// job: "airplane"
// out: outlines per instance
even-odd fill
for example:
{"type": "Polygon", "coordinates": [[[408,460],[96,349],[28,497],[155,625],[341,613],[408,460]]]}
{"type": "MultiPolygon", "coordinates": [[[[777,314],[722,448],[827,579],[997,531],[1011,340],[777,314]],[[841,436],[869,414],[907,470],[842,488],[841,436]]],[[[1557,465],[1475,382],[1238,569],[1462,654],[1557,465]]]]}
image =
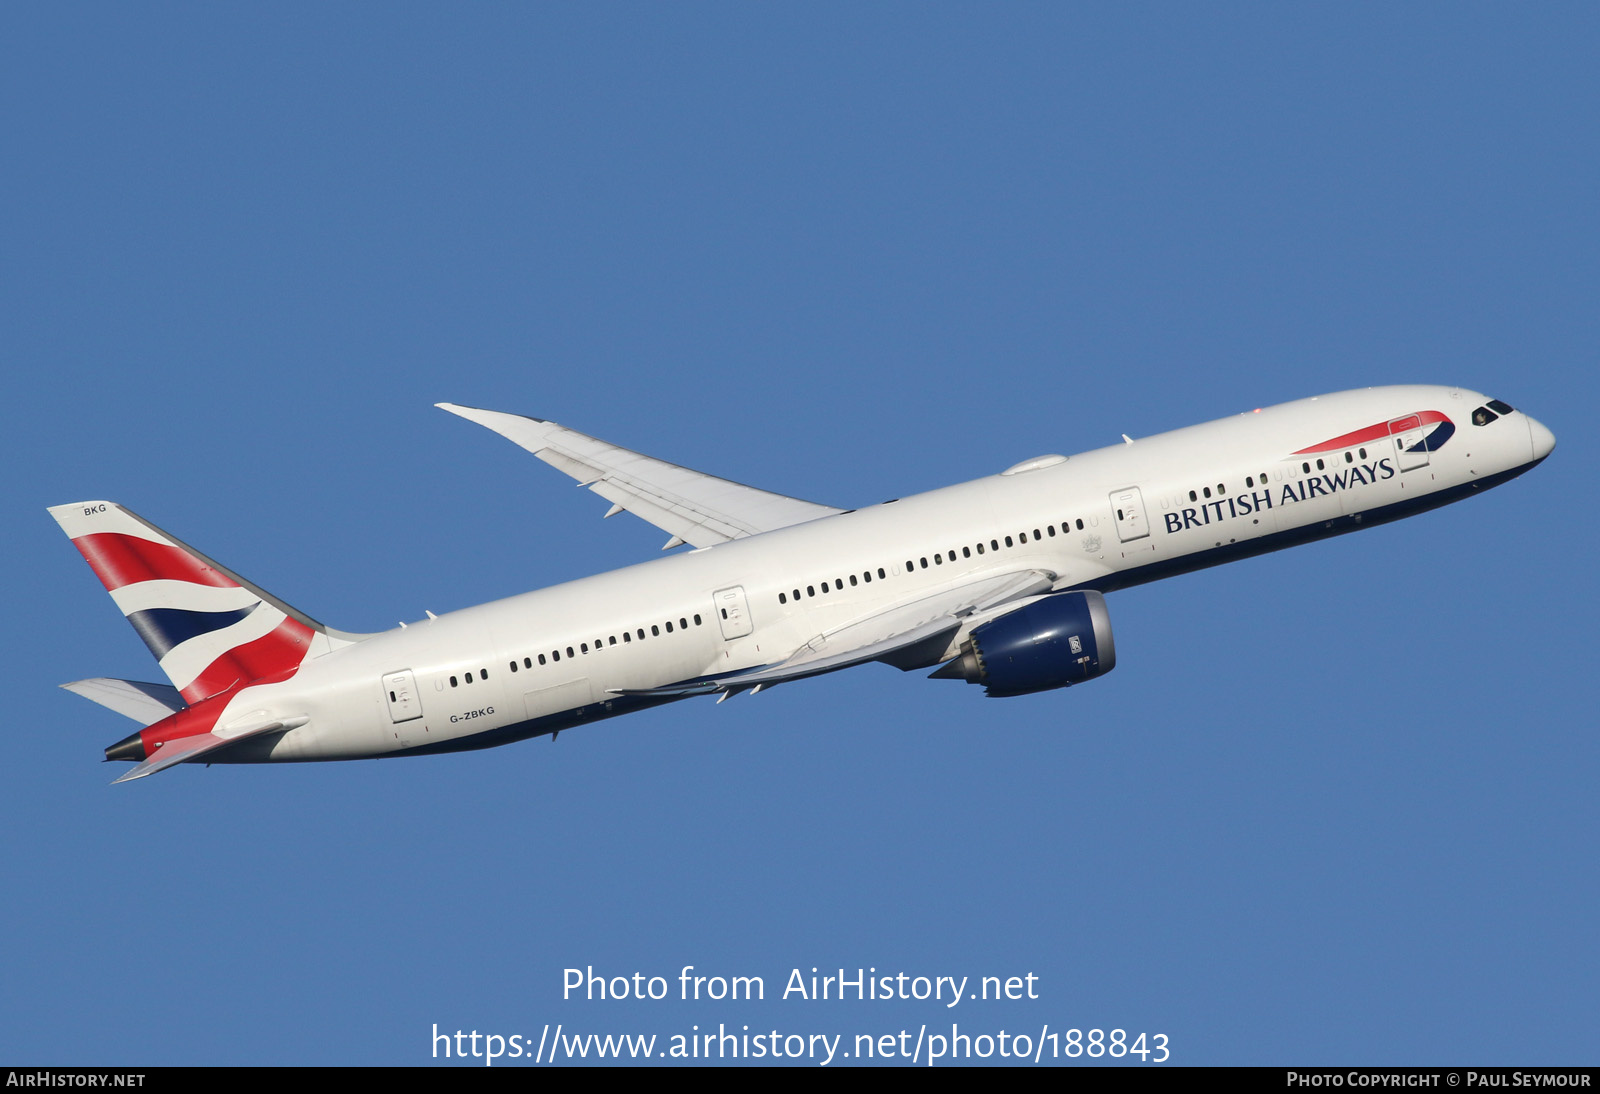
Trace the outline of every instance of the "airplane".
{"type": "Polygon", "coordinates": [[[144,777],[180,763],[260,763],[412,756],[495,747],[694,696],[730,697],[874,661],[980,686],[995,698],[1079,685],[1112,671],[1117,657],[1104,593],[1396,520],[1470,496],[1519,476],[1546,459],[1556,442],[1549,428],[1496,398],[1445,386],[1386,386],[1313,397],[1078,454],[1037,456],[983,478],[858,509],[841,509],[768,492],[661,461],[538,418],[443,403],[438,407],[500,434],[611,503],[607,517],[626,510],[670,533],[661,558],[367,635],[327,627],[116,503],[94,500],[49,509],[159,663],[170,684],[95,677],[61,686],[137,721],[142,728],[105,749],[106,759],[135,762],[115,783],[144,777]]]}

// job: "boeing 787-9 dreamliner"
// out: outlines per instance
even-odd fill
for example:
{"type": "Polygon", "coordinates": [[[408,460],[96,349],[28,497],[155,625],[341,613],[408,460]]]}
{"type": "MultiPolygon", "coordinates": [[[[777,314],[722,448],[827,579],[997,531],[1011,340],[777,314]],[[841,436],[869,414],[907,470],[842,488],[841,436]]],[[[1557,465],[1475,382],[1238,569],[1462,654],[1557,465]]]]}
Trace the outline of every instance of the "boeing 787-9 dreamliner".
{"type": "Polygon", "coordinates": [[[1106,592],[1379,524],[1459,500],[1518,476],[1547,458],[1556,443],[1547,427],[1496,398],[1444,386],[1389,386],[1309,398],[1072,456],[1042,455],[983,478],[861,509],[842,509],[763,491],[642,455],[542,419],[447,404],[441,408],[497,432],[607,500],[668,532],[666,547],[688,551],[368,635],[327,627],[115,503],[89,500],[50,510],[159,663],[170,684],[96,677],[63,686],[135,720],[143,727],[105,750],[107,759],[134,761],[123,782],[184,762],[251,763],[418,755],[498,746],[692,696],[729,696],[875,661],[975,685],[996,698],[1067,687],[1108,673],[1116,663],[1106,592]]]}

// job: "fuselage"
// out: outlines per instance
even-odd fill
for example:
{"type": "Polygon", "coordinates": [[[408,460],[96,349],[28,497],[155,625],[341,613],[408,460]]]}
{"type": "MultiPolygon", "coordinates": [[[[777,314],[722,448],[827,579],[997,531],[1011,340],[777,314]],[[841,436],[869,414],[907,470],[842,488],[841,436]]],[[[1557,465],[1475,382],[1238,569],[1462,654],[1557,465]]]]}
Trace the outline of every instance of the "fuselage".
{"type": "MultiPolygon", "coordinates": [[[[670,699],[626,694],[779,662],[814,639],[898,604],[993,575],[1036,569],[1050,576],[1052,591],[1091,589],[1105,592],[1380,523],[1450,502],[1513,477],[1540,462],[1555,444],[1551,432],[1528,416],[1471,391],[1437,386],[1400,386],[1351,391],[1293,402],[1067,457],[1040,457],[999,474],[452,612],[310,658],[289,679],[246,687],[228,697],[219,724],[256,713],[305,720],[298,728],[237,743],[212,762],[304,761],[413,754],[479,748],[560,730],[670,699]]],[[[981,613],[949,639],[951,658],[981,613]]]]}

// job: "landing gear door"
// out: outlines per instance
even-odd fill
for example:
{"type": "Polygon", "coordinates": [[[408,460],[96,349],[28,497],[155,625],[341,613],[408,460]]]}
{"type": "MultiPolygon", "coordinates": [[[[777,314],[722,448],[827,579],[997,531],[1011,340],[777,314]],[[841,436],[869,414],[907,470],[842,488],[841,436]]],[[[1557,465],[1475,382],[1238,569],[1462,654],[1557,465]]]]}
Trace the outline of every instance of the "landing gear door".
{"type": "Polygon", "coordinates": [[[753,626],[745,593],[742,587],[735,586],[713,593],[714,607],[724,640],[730,640],[748,635],[752,632],[753,626]]]}
{"type": "Polygon", "coordinates": [[[1110,493],[1110,500],[1120,540],[1125,543],[1147,537],[1150,533],[1140,490],[1135,486],[1110,493]]]}
{"type": "Polygon", "coordinates": [[[1390,421],[1388,428],[1394,445],[1397,467],[1401,472],[1429,465],[1429,456],[1424,437],[1423,425],[1418,414],[1390,421]]]}
{"type": "Polygon", "coordinates": [[[399,723],[419,718],[423,714],[413,674],[409,669],[384,676],[382,682],[392,723],[399,723]]]}

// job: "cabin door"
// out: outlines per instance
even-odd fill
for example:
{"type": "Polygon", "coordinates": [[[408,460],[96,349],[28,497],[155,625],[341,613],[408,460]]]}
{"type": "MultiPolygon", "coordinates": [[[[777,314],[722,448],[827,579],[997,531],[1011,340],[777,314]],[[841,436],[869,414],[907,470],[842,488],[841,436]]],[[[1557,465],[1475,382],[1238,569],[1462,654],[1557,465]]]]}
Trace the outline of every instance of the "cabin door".
{"type": "Polygon", "coordinates": [[[1110,493],[1110,500],[1120,540],[1125,543],[1147,537],[1150,533],[1140,490],[1135,486],[1110,493]]]}
{"type": "Polygon", "coordinates": [[[749,635],[753,629],[746,597],[743,587],[735,586],[715,592],[713,596],[713,605],[724,639],[729,640],[749,635]]]}
{"type": "Polygon", "coordinates": [[[384,676],[382,682],[392,723],[396,724],[420,718],[423,714],[413,674],[409,669],[384,676]]]}
{"type": "Polygon", "coordinates": [[[1429,465],[1429,456],[1424,437],[1424,430],[1419,416],[1414,414],[1390,422],[1388,427],[1394,446],[1397,469],[1403,472],[1429,465]]]}

